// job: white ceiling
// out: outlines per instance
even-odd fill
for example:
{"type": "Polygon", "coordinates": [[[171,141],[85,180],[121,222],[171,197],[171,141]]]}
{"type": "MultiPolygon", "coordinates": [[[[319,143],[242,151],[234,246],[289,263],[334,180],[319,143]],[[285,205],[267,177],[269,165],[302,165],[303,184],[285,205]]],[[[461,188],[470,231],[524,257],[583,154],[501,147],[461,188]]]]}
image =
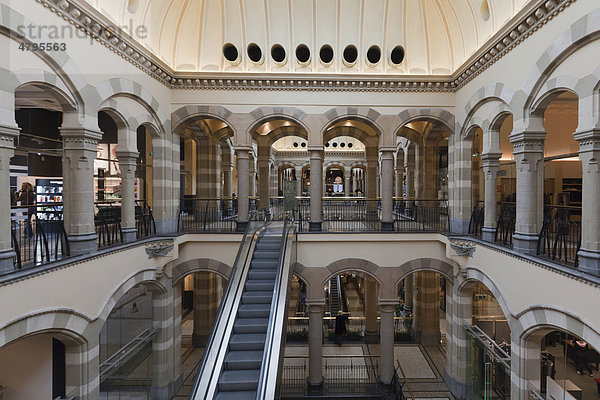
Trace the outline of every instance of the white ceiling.
{"type": "Polygon", "coordinates": [[[366,73],[408,75],[447,75],[452,73],[508,21],[524,7],[530,0],[85,0],[126,31],[176,71],[199,72],[224,72],[366,73]],[[358,59],[353,66],[342,61],[342,52],[347,45],[354,45],[358,50],[358,59]],[[319,61],[319,50],[323,44],[330,44],[334,52],[333,60],[328,66],[319,61]],[[262,49],[263,59],[257,63],[251,62],[245,50],[252,42],[262,49]],[[300,64],[295,57],[295,48],[304,43],[311,51],[311,60],[300,64]],[[394,66],[389,60],[393,47],[404,46],[406,57],[402,63],[394,66]],[[279,43],[286,51],[286,61],[277,64],[271,57],[270,48],[279,43]],[[240,56],[233,62],[227,61],[222,54],[223,46],[228,43],[235,45],[240,56]],[[372,65],[366,61],[367,50],[374,45],[381,49],[381,61],[372,65]],[[149,33],[145,37],[140,27],[145,27],[149,33]]]}

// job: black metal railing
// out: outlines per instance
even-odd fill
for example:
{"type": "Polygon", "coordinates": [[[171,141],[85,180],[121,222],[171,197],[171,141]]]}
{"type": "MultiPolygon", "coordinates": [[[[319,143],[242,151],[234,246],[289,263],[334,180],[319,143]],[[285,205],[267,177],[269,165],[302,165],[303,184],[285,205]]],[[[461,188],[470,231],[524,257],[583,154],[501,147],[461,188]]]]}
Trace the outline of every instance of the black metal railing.
{"type": "Polygon", "coordinates": [[[447,233],[449,230],[449,212],[447,200],[427,199],[401,198],[396,198],[393,205],[394,225],[394,230],[400,232],[436,232],[447,233]]]}
{"type": "Polygon", "coordinates": [[[543,257],[548,258],[556,262],[562,263],[576,268],[578,265],[578,252],[581,246],[581,207],[545,205],[544,210],[544,221],[538,238],[537,255],[543,257]]]}
{"type": "Polygon", "coordinates": [[[144,238],[152,236],[156,234],[156,228],[155,221],[153,217],[152,210],[148,203],[144,200],[136,200],[135,205],[135,220],[137,236],[138,239],[144,238]]]}
{"type": "Polygon", "coordinates": [[[63,221],[63,203],[49,203],[11,208],[11,243],[15,252],[14,265],[19,269],[29,266],[41,265],[68,257],[70,253],[69,244],[63,221]]]}
{"type": "Polygon", "coordinates": [[[499,204],[498,222],[497,222],[495,242],[503,245],[512,247],[513,243],[513,237],[515,229],[516,211],[516,203],[503,202],[499,204]]]}
{"type": "MultiPolygon", "coordinates": [[[[237,228],[236,223],[238,215],[238,198],[232,198],[213,199],[193,198],[186,198],[181,200],[178,224],[178,232],[183,233],[214,232],[235,232],[237,228]]],[[[257,203],[250,198],[250,211],[253,211],[251,207],[257,203]]]]}
{"type": "Polygon", "coordinates": [[[123,242],[121,224],[121,202],[94,202],[95,212],[94,220],[97,238],[97,245],[98,249],[114,246],[123,242]]]}
{"type": "Polygon", "coordinates": [[[471,216],[469,224],[469,235],[480,238],[482,237],[482,231],[484,224],[484,201],[478,201],[474,207],[471,216]]]}
{"type": "Polygon", "coordinates": [[[332,232],[355,231],[367,232],[370,231],[379,231],[381,227],[380,222],[380,199],[374,199],[347,197],[341,197],[337,198],[330,197],[322,199],[322,213],[323,219],[322,230],[332,232]]]}

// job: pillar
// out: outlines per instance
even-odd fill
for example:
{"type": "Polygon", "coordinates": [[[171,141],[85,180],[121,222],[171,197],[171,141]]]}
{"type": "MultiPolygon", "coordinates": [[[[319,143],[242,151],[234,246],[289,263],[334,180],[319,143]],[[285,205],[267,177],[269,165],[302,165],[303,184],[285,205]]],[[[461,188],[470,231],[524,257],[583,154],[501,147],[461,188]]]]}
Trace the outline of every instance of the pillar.
{"type": "Polygon", "coordinates": [[[416,194],[415,193],[415,181],[416,177],[415,172],[416,163],[415,156],[416,156],[415,151],[415,146],[411,145],[409,148],[406,160],[405,159],[406,181],[406,197],[410,198],[414,198],[416,194]]]}
{"type": "MultiPolygon", "coordinates": [[[[175,381],[173,374],[173,319],[172,309],[173,299],[173,291],[169,289],[168,293],[163,293],[153,292],[152,296],[153,313],[152,311],[153,326],[158,328],[158,332],[154,336],[152,342],[152,377],[151,398],[158,400],[170,400],[175,393],[173,385],[175,381]]],[[[163,285],[166,287],[170,285],[163,285]]]]}
{"type": "Polygon", "coordinates": [[[249,180],[242,178],[248,176],[249,172],[249,151],[245,149],[240,149],[235,151],[237,155],[238,183],[237,195],[238,201],[238,216],[237,227],[238,231],[245,231],[248,223],[249,215],[249,180]]]}
{"type": "Polygon", "coordinates": [[[61,127],[60,129],[63,140],[63,174],[64,182],[63,193],[65,226],[68,236],[71,256],[94,253],[97,248],[96,240],[97,238],[94,221],[94,162],[97,152],[97,144],[102,136],[101,132],[79,127],[73,128],[61,127]]]}
{"type": "Polygon", "coordinates": [[[439,301],[439,277],[435,272],[427,271],[415,272],[415,286],[414,290],[415,296],[413,307],[414,311],[413,325],[415,333],[415,339],[417,343],[424,345],[438,345],[440,342],[439,310],[440,306],[439,301]]]}
{"type": "Polygon", "coordinates": [[[173,352],[174,385],[175,393],[183,386],[182,349],[182,306],[183,288],[184,284],[182,280],[173,286],[173,341],[174,345],[173,352]]]}
{"type": "Polygon", "coordinates": [[[404,171],[403,167],[396,167],[395,170],[395,197],[399,198],[404,197],[403,189],[403,185],[404,171]]]}
{"type": "Polygon", "coordinates": [[[296,187],[296,196],[302,196],[302,167],[297,166],[295,167],[296,187]]]}
{"type": "Polygon", "coordinates": [[[394,231],[393,204],[394,174],[394,164],[393,151],[389,151],[382,151],[381,162],[382,175],[381,184],[381,194],[382,210],[381,227],[382,231],[394,231]]]}
{"type": "Polygon", "coordinates": [[[501,154],[492,153],[482,154],[484,181],[484,225],[482,229],[483,235],[483,240],[494,242],[496,237],[497,215],[497,193],[496,188],[497,178],[497,174],[499,167],[499,161],[501,154]]]}
{"type": "Polygon", "coordinates": [[[324,379],[323,377],[322,356],[323,328],[323,320],[324,300],[307,300],[306,302],[308,307],[309,319],[309,372],[308,383],[309,389],[318,389],[322,387],[324,379]]]}
{"type": "Polygon", "coordinates": [[[598,201],[600,194],[600,130],[588,130],[590,131],[576,132],[575,137],[579,142],[580,147],[579,154],[582,165],[582,217],[581,248],[579,252],[579,269],[585,272],[596,275],[600,275],[600,233],[598,229],[600,225],[600,204],[598,201]]]}
{"type": "MultiPolygon", "coordinates": [[[[14,267],[13,257],[15,256],[11,241],[11,206],[10,191],[6,189],[1,191],[0,198],[0,274],[12,271],[14,267]]],[[[14,154],[14,138],[18,136],[20,129],[16,127],[0,126],[0,187],[6,188],[10,188],[10,159],[14,154]]]]}
{"type": "Polygon", "coordinates": [[[545,132],[523,132],[509,136],[514,148],[514,158],[516,165],[517,191],[515,232],[513,236],[514,243],[513,248],[526,254],[535,255],[537,251],[537,242],[543,216],[543,164],[545,132]]]}
{"type": "Polygon", "coordinates": [[[196,169],[197,167],[196,178],[196,187],[197,189],[196,196],[201,198],[216,199],[218,192],[217,190],[218,184],[217,178],[219,169],[217,160],[218,156],[217,152],[218,146],[211,138],[199,138],[196,149],[197,158],[196,169]]]}
{"type": "Polygon", "coordinates": [[[121,172],[121,226],[123,243],[137,240],[137,233],[135,217],[135,192],[134,194],[136,165],[139,153],[130,151],[117,151],[116,155],[118,159],[121,172]]]}
{"type": "MultiPolygon", "coordinates": [[[[258,205],[258,209],[269,209],[270,178],[270,174],[269,157],[267,156],[259,155],[257,162],[258,168],[258,176],[259,180],[258,187],[258,194],[259,200],[258,205]]],[[[261,153],[263,149],[259,149],[259,153],[261,153]]]]}
{"type": "Polygon", "coordinates": [[[377,288],[377,282],[371,276],[367,275],[365,277],[365,315],[366,319],[365,324],[365,342],[370,343],[376,343],[377,341],[378,326],[377,319],[377,303],[378,299],[377,288]]]}
{"type": "Polygon", "coordinates": [[[394,314],[396,301],[384,301],[380,300],[379,309],[381,318],[380,325],[380,375],[379,379],[382,384],[387,385],[391,384],[394,374],[394,314]]]}
{"type": "Polygon", "coordinates": [[[194,276],[194,329],[192,339],[193,346],[200,347],[206,346],[216,317],[220,299],[219,293],[220,281],[220,277],[212,273],[206,272],[197,272],[194,276]]]}
{"type": "Polygon", "coordinates": [[[349,197],[351,193],[351,186],[350,188],[351,182],[351,169],[345,169],[344,172],[344,193],[345,197],[349,197]]]}
{"type": "MultiPolygon", "coordinates": [[[[180,158],[180,137],[175,134],[171,136],[153,138],[152,142],[153,150],[153,161],[152,176],[153,180],[152,195],[152,208],[153,214],[156,224],[156,234],[174,234],[177,230],[178,213],[178,208],[172,205],[178,204],[180,197],[180,177],[181,173],[180,169],[181,165],[180,158]]],[[[190,192],[185,194],[194,194],[190,192]]]]}
{"type": "MultiPolygon", "coordinates": [[[[256,165],[254,157],[250,153],[249,160],[249,171],[248,175],[249,187],[249,196],[254,197],[258,196],[257,189],[257,176],[256,165]]],[[[259,208],[261,208],[260,205],[259,208]]]]}
{"type": "Polygon", "coordinates": [[[413,287],[414,279],[414,274],[410,274],[405,277],[404,282],[404,290],[405,296],[404,311],[407,313],[412,313],[413,305],[413,301],[414,291],[413,287]]]}
{"type": "Polygon", "coordinates": [[[315,150],[314,149],[310,151],[310,166],[311,176],[310,203],[311,219],[309,227],[309,231],[320,231],[322,228],[322,186],[323,178],[322,174],[323,166],[323,149],[315,150]]]}

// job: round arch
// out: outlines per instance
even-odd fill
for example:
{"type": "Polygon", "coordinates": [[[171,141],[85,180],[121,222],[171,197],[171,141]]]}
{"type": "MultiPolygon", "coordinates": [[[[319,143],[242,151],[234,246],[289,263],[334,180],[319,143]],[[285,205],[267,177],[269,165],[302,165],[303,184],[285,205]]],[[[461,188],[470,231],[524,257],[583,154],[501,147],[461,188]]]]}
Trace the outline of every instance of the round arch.
{"type": "Polygon", "coordinates": [[[453,114],[447,110],[435,108],[432,109],[428,108],[423,109],[407,109],[396,115],[399,121],[398,121],[394,130],[395,135],[397,135],[399,130],[409,123],[420,120],[424,120],[441,124],[447,128],[450,134],[454,133],[455,127],[455,119],[453,114]]]}
{"type": "Polygon", "coordinates": [[[380,288],[383,287],[383,280],[379,275],[378,271],[380,267],[374,263],[365,259],[353,258],[348,258],[335,261],[326,266],[325,268],[328,272],[327,277],[321,282],[321,286],[325,285],[325,283],[338,275],[347,272],[360,272],[370,276],[375,280],[376,280],[380,288]]]}
{"type": "Polygon", "coordinates": [[[321,136],[324,137],[329,128],[339,122],[346,120],[355,120],[363,122],[375,130],[378,137],[382,136],[384,131],[377,121],[382,116],[379,112],[371,108],[361,107],[362,108],[348,107],[337,107],[329,110],[324,113],[327,122],[326,122],[321,131],[321,136]]]}
{"type": "Polygon", "coordinates": [[[401,281],[410,274],[421,271],[431,271],[439,273],[451,283],[454,283],[454,267],[450,264],[441,260],[430,258],[420,258],[411,260],[397,267],[397,277],[395,284],[396,290],[401,281]]]}
{"type": "Polygon", "coordinates": [[[224,263],[217,260],[205,258],[200,258],[198,259],[188,260],[173,267],[172,272],[172,279],[173,285],[177,284],[181,279],[190,274],[196,272],[212,272],[228,280],[231,277],[232,267],[224,263]]]}
{"type": "Polygon", "coordinates": [[[180,133],[188,122],[198,119],[204,119],[209,118],[218,120],[229,126],[235,135],[235,127],[229,120],[232,114],[232,112],[221,106],[217,106],[213,105],[209,106],[190,105],[188,106],[184,106],[171,113],[171,128],[173,133],[180,133]]]}

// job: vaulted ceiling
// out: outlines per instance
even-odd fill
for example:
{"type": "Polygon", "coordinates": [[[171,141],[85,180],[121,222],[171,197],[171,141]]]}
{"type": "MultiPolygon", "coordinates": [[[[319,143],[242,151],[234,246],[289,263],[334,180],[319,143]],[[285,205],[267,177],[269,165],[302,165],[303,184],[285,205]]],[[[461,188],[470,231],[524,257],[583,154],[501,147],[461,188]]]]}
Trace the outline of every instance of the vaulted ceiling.
{"type": "MultiPolygon", "coordinates": [[[[333,74],[344,73],[363,73],[409,75],[447,75],[452,73],[531,0],[85,0],[91,5],[131,35],[177,72],[288,72],[333,74]],[[319,51],[328,44],[333,52],[332,61],[322,61],[319,51]],[[303,44],[309,52],[307,61],[298,61],[297,50],[303,44]],[[352,45],[356,51],[356,61],[344,60],[344,49],[350,49],[348,56],[352,56],[352,45]],[[253,48],[256,61],[251,60],[247,50],[253,44],[259,48],[261,55],[253,48]],[[400,45],[405,55],[401,62],[391,54],[396,49],[395,57],[401,55],[400,45]],[[223,48],[230,44],[228,55],[231,61],[224,56],[223,48]],[[279,61],[274,60],[271,53],[274,45],[279,61]],[[379,61],[372,62],[367,59],[368,50],[372,61],[380,54],[379,61]]],[[[301,47],[300,58],[307,56],[305,47],[301,47]]]]}

